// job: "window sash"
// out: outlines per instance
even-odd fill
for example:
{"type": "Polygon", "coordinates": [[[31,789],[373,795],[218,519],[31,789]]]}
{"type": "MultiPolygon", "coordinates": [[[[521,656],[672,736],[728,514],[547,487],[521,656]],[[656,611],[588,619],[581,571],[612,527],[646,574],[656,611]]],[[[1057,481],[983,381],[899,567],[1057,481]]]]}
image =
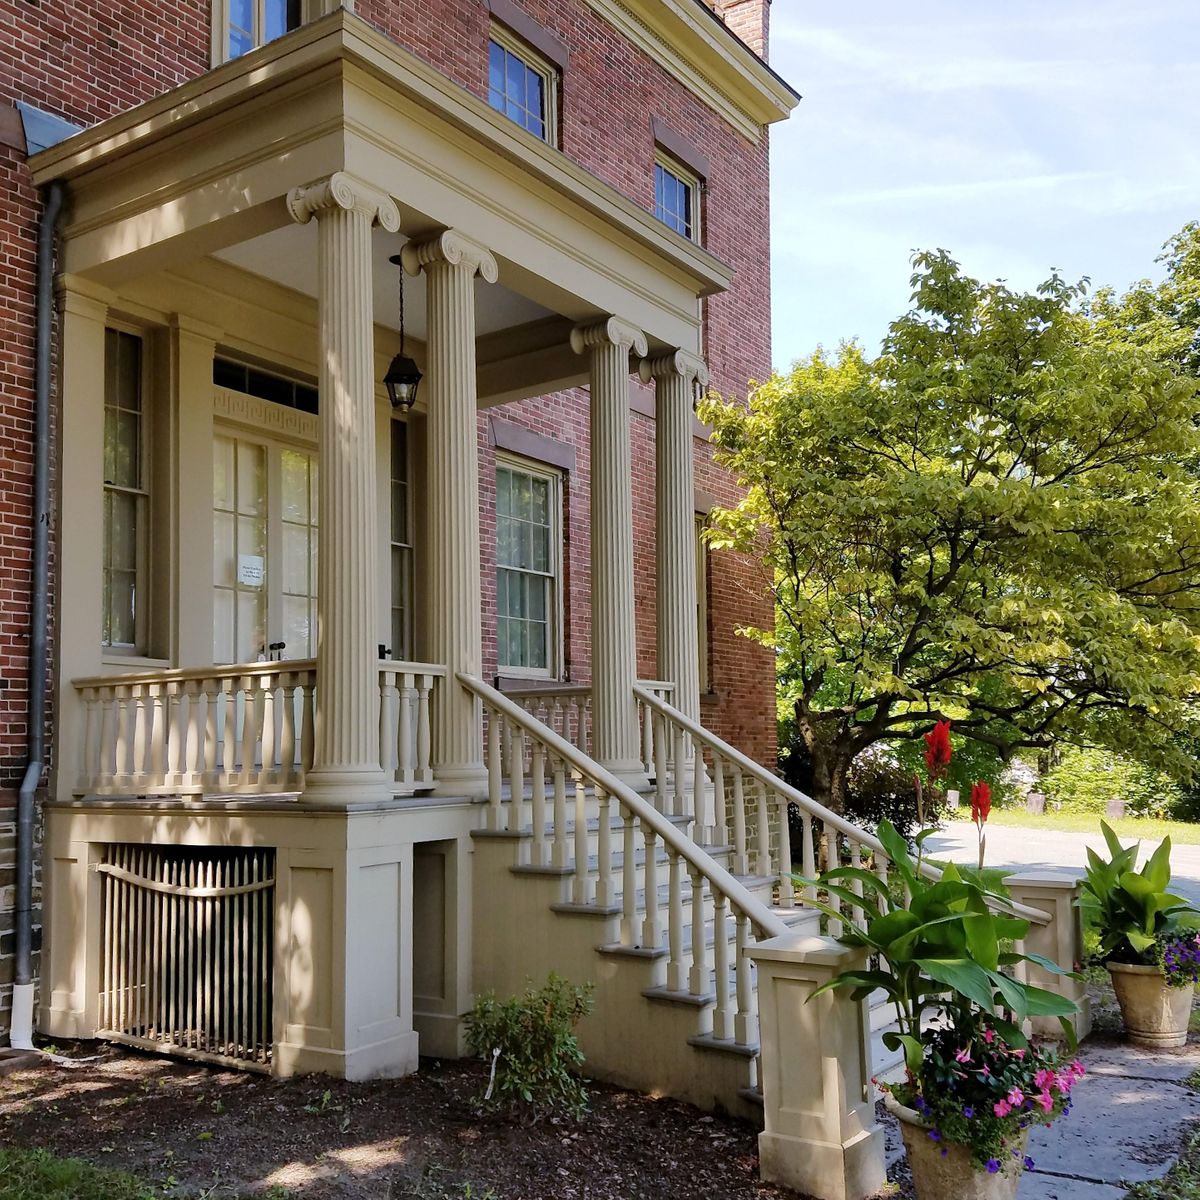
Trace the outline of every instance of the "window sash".
{"type": "Polygon", "coordinates": [[[530,48],[498,26],[493,26],[488,45],[488,101],[491,106],[540,139],[554,145],[557,141],[557,70],[530,48]]]}
{"type": "Polygon", "coordinates": [[[498,666],[506,672],[553,678],[558,674],[561,583],[561,481],[557,475],[498,460],[496,474],[496,629],[498,666]]]}
{"type": "Polygon", "coordinates": [[[655,160],[655,216],[675,232],[690,240],[699,241],[699,211],[698,206],[699,180],[672,162],[660,157],[655,160]]]}
{"type": "Polygon", "coordinates": [[[145,407],[146,385],[146,355],[142,336],[110,327],[105,332],[105,366],[104,461],[101,644],[105,649],[137,654],[146,652],[148,624],[147,590],[149,511],[148,471],[149,453],[145,407]]]}
{"type": "Polygon", "coordinates": [[[223,61],[231,60],[267,43],[300,26],[304,20],[305,0],[215,0],[223,32],[221,45],[223,61]]]}
{"type": "Polygon", "coordinates": [[[402,661],[411,659],[413,655],[414,624],[413,615],[414,554],[410,448],[407,423],[394,417],[390,425],[390,497],[391,619],[390,628],[392,657],[402,661]]]}

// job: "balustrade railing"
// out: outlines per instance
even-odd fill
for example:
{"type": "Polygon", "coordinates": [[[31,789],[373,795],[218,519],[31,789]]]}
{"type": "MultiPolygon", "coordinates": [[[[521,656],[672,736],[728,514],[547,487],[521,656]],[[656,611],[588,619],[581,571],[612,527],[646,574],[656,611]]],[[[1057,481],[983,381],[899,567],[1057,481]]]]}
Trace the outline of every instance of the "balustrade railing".
{"type": "Polygon", "coordinates": [[[698,1037],[753,1048],[757,1042],[757,1010],[752,964],[743,951],[759,937],[778,937],[788,930],[783,920],[648,801],[511,698],[469,676],[458,675],[459,682],[482,701],[488,730],[486,753],[489,783],[488,825],[492,830],[527,831],[529,865],[561,868],[566,874],[570,903],[620,909],[619,944],[628,949],[667,949],[667,989],[696,1004],[698,1037]],[[588,824],[589,796],[594,798],[595,826],[588,824]],[[512,744],[511,754],[502,752],[506,740],[512,744]]]}
{"type": "MultiPolygon", "coordinates": [[[[870,832],[833,813],[673,707],[652,691],[638,684],[635,691],[641,715],[644,742],[649,748],[646,758],[656,782],[655,805],[661,812],[693,818],[697,838],[705,845],[730,845],[733,851],[731,869],[735,875],[771,876],[777,880],[776,903],[784,909],[818,897],[815,885],[797,886],[795,875],[812,881],[820,870],[839,865],[870,868],[885,884],[889,881],[891,862],[881,842],[870,832]],[[799,833],[799,846],[793,846],[793,830],[799,833]]],[[[828,934],[839,937],[847,924],[863,927],[865,911],[832,892],[823,898],[837,915],[823,918],[828,934]]],[[[1006,909],[1035,923],[1044,925],[1048,919],[1043,911],[1013,902],[1006,909]]],[[[931,880],[940,877],[940,869],[923,862],[921,872],[931,880]]],[[[862,896],[862,881],[857,879],[848,886],[853,894],[862,896]]]]}
{"type": "MultiPolygon", "coordinates": [[[[182,670],[146,671],[76,680],[74,686],[83,707],[83,730],[75,792],[81,796],[291,793],[301,791],[313,758],[315,710],[318,699],[316,663],[311,659],[182,670]]],[[[380,760],[398,795],[431,786],[431,693],[446,669],[433,664],[380,662],[380,760]]]]}

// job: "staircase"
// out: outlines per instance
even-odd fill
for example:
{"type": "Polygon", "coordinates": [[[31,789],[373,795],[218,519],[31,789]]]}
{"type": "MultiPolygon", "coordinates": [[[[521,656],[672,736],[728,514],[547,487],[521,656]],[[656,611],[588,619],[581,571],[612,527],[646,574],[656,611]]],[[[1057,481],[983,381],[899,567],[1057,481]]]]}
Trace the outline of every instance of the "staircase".
{"type": "MultiPolygon", "coordinates": [[[[546,720],[544,697],[537,697],[533,710],[470,676],[458,680],[482,702],[486,724],[489,791],[486,827],[474,833],[473,955],[476,989],[514,995],[554,972],[574,982],[595,984],[594,1014],[580,1025],[580,1040],[590,1074],[643,1092],[675,1096],[707,1109],[761,1118],[755,966],[745,952],[756,940],[808,933],[840,936],[846,925],[863,923],[861,882],[850,883],[848,897],[824,896],[830,916],[805,903],[816,898],[816,887],[796,884],[793,872],[814,879],[820,862],[867,868],[886,883],[891,865],[879,840],[811,800],[668,704],[662,685],[637,686],[646,786],[637,790],[615,777],[587,755],[584,710],[576,699],[573,721],[546,720]],[[800,844],[794,857],[788,808],[797,810],[800,844]]],[[[902,1055],[885,1050],[881,1038],[894,1019],[889,1006],[868,1005],[874,1070],[883,1079],[902,1071],[902,1055]]],[[[1021,915],[1044,921],[1046,915],[1014,906],[1021,915]]]]}

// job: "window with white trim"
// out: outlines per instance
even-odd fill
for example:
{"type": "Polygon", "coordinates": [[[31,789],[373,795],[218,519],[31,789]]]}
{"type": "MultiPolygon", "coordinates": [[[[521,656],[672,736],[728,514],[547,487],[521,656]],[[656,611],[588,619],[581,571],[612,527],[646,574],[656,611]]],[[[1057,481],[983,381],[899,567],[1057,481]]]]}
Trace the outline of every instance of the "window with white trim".
{"type": "Polygon", "coordinates": [[[702,513],[695,513],[695,550],[697,605],[697,639],[699,666],[699,689],[702,695],[710,691],[710,648],[708,620],[708,546],[703,534],[707,526],[707,516],[702,513]]]}
{"type": "Polygon", "coordinates": [[[214,63],[232,60],[283,35],[329,9],[323,0],[214,0],[212,16],[213,26],[213,53],[214,63]]]}
{"type": "Polygon", "coordinates": [[[557,677],[559,657],[561,576],[561,476],[556,472],[498,459],[496,474],[496,574],[498,666],[502,672],[544,677],[557,677]]]}
{"type": "Polygon", "coordinates": [[[493,24],[489,40],[488,101],[491,106],[537,137],[553,145],[557,145],[557,95],[558,71],[552,64],[501,26],[493,24]]]}
{"type": "Polygon", "coordinates": [[[142,337],[110,327],[105,332],[105,361],[102,646],[128,654],[144,654],[147,648],[148,620],[149,453],[149,423],[146,408],[146,359],[142,337]]]}
{"type": "Polygon", "coordinates": [[[390,646],[393,658],[404,661],[413,658],[413,524],[408,427],[406,422],[393,418],[390,423],[390,498],[391,606],[390,646]]]}
{"type": "Polygon", "coordinates": [[[678,234],[693,241],[700,241],[700,180],[674,160],[660,153],[656,157],[654,170],[655,184],[655,216],[678,234]]]}

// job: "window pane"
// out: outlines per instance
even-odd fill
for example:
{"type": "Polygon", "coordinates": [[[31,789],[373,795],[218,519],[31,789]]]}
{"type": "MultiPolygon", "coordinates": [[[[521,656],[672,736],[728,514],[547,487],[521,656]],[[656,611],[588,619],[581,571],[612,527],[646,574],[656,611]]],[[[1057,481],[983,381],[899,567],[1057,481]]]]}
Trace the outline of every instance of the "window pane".
{"type": "Polygon", "coordinates": [[[230,24],[244,30],[252,30],[253,23],[252,0],[230,0],[230,24]]]}
{"type": "Polygon", "coordinates": [[[505,50],[494,41],[489,43],[489,101],[495,108],[498,99],[503,105],[505,70],[505,50]]]}
{"type": "Polygon", "coordinates": [[[557,564],[557,521],[553,507],[557,489],[552,479],[507,467],[497,467],[497,647],[501,666],[545,672],[553,666],[552,639],[555,634],[551,618],[557,579],[552,574],[557,564]]]}
{"type": "Polygon", "coordinates": [[[283,450],[281,454],[281,490],[282,516],[285,521],[308,523],[308,456],[291,450],[283,450]]]}
{"type": "Polygon", "coordinates": [[[251,36],[245,32],[231,27],[229,36],[228,59],[234,59],[246,53],[254,47],[251,36]]]}
{"type": "Polygon", "coordinates": [[[280,36],[298,24],[290,22],[290,17],[297,15],[292,11],[295,5],[287,0],[265,0],[265,10],[264,35],[267,42],[280,36]]]}

